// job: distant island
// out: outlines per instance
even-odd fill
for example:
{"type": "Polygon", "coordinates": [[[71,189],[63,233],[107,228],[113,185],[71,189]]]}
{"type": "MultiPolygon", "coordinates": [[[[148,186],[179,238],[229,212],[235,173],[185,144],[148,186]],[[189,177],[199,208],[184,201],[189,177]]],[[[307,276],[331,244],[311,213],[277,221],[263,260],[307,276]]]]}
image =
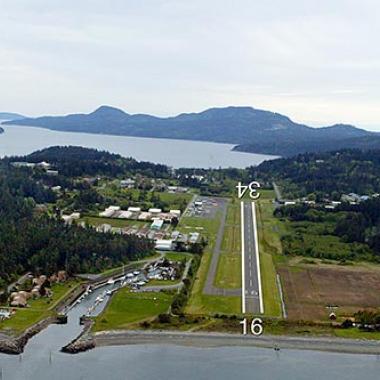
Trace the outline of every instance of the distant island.
{"type": "Polygon", "coordinates": [[[129,114],[119,109],[107,106],[101,106],[93,112],[88,114],[73,114],[65,116],[46,116],[35,118],[20,118],[4,122],[5,125],[17,125],[41,127],[53,130],[142,137],[178,139],[205,141],[234,144],[234,150],[245,152],[291,156],[299,153],[325,151],[344,148],[356,148],[365,149],[380,148],[380,134],[364,130],[351,125],[339,124],[322,128],[315,128],[294,122],[287,116],[272,112],[248,107],[236,107],[212,108],[199,113],[185,113],[172,117],[158,117],[145,114],[129,114]]]}
{"type": "Polygon", "coordinates": [[[0,113],[0,120],[19,120],[24,118],[26,117],[22,115],[17,113],[1,112],[0,113]]]}

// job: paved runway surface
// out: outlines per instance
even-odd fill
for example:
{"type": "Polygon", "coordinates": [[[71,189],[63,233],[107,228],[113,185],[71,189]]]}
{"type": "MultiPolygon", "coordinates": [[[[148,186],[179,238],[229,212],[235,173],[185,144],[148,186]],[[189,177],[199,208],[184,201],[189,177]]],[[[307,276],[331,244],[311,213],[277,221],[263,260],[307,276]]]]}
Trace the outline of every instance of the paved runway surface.
{"type": "Polygon", "coordinates": [[[243,231],[244,237],[244,247],[242,253],[244,257],[244,269],[243,307],[243,313],[245,305],[245,313],[252,313],[257,314],[263,312],[260,308],[260,291],[258,263],[257,255],[258,255],[255,243],[255,236],[253,214],[253,202],[243,202],[243,213],[244,227],[243,231]]]}

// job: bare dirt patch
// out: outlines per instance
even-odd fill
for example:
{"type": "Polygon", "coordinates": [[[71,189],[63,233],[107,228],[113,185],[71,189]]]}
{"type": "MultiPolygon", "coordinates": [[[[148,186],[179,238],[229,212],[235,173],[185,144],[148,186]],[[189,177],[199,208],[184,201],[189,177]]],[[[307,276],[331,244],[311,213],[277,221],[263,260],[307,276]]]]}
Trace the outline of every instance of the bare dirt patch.
{"type": "Polygon", "coordinates": [[[380,307],[380,271],[379,267],[370,268],[362,266],[347,267],[343,267],[335,265],[307,265],[301,266],[296,266],[280,267],[279,272],[284,291],[285,301],[289,318],[297,320],[328,320],[329,310],[325,307],[328,305],[337,305],[336,313],[338,317],[343,317],[350,316],[360,309],[367,308],[376,308],[380,307]]]}

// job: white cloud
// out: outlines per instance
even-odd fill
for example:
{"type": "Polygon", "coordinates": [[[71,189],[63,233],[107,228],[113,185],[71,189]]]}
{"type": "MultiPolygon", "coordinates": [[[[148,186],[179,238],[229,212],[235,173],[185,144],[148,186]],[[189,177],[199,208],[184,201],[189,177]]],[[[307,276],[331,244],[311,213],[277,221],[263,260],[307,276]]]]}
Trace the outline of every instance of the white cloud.
{"type": "Polygon", "coordinates": [[[224,0],[160,1],[86,0],[82,1],[4,0],[2,4],[0,18],[0,78],[2,89],[0,96],[1,110],[22,112],[33,115],[89,111],[101,104],[110,104],[124,108],[130,112],[146,112],[164,115],[230,104],[242,104],[281,112],[299,120],[313,120],[323,124],[335,122],[380,125],[379,89],[380,71],[380,46],[377,41],[380,30],[378,19],[380,4],[374,0],[364,0],[359,3],[353,0],[322,0],[314,3],[297,0],[264,2],[256,0],[243,0],[232,2],[224,0]]]}

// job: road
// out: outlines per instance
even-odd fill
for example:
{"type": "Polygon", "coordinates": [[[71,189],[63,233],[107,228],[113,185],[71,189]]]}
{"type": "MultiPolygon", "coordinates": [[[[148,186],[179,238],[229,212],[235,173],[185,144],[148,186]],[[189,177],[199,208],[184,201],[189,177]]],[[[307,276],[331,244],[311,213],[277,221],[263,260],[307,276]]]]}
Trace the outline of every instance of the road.
{"type": "Polygon", "coordinates": [[[261,290],[261,282],[260,265],[258,248],[255,203],[253,202],[241,202],[242,238],[242,291],[242,313],[249,313],[258,314],[264,312],[261,290]]]}

